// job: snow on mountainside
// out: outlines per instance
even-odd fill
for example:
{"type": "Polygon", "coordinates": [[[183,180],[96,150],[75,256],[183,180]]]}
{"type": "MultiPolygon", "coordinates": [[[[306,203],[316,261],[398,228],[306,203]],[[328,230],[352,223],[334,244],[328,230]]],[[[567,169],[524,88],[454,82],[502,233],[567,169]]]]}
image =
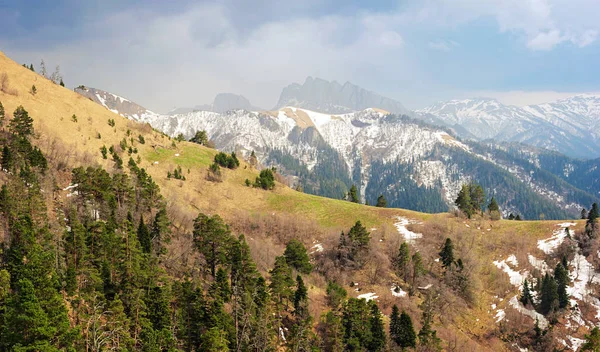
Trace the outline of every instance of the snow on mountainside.
{"type": "Polygon", "coordinates": [[[492,99],[481,98],[477,99],[454,100],[446,102],[440,102],[415,112],[424,120],[443,124],[454,129],[461,136],[480,140],[489,139],[494,139],[502,141],[519,142],[560,152],[572,157],[587,158],[600,156],[600,96],[590,95],[579,95],[550,103],[520,107],[504,105],[492,99]]]}
{"type": "MultiPolygon", "coordinates": [[[[438,211],[444,211],[456,196],[462,184],[471,180],[479,181],[495,179],[487,188],[505,193],[506,199],[503,210],[519,212],[523,193],[532,192],[529,198],[542,197],[532,200],[536,205],[545,202],[554,209],[547,208],[542,212],[561,218],[561,211],[589,206],[591,198],[584,194],[574,198],[577,190],[565,182],[561,183],[552,178],[536,178],[540,173],[535,165],[515,165],[509,157],[500,158],[461,142],[442,129],[428,125],[405,116],[397,116],[380,109],[371,108],[343,114],[322,113],[295,107],[284,107],[275,111],[259,111],[233,110],[222,113],[207,111],[197,111],[169,116],[156,114],[115,95],[86,87],[85,95],[122,115],[138,121],[147,123],[171,136],[182,134],[189,139],[196,131],[205,130],[218,149],[225,151],[235,151],[247,156],[253,150],[262,163],[279,163],[271,157],[274,150],[297,161],[309,172],[313,172],[318,164],[321,168],[341,170],[347,178],[359,186],[362,200],[385,193],[390,195],[389,203],[394,204],[392,197],[400,199],[408,193],[433,197],[431,192],[437,193],[439,201],[435,207],[438,211]],[[331,165],[331,152],[339,155],[343,167],[331,165]],[[521,182],[520,190],[514,189],[514,182],[521,182]],[[510,192],[518,193],[507,197],[510,192]]],[[[433,202],[421,203],[418,197],[405,203],[396,203],[412,209],[431,209],[433,202]]],[[[489,102],[489,110],[493,112],[495,103],[489,102]]],[[[530,217],[539,215],[530,210],[530,217]]]]}
{"type": "Polygon", "coordinates": [[[158,117],[160,115],[149,110],[129,100],[115,94],[98,89],[84,86],[78,86],[74,91],[87,98],[103,106],[113,112],[134,120],[142,122],[148,122],[153,119],[158,117]]]}
{"type": "Polygon", "coordinates": [[[392,113],[403,114],[411,113],[400,103],[392,99],[384,97],[348,82],[342,85],[335,81],[330,82],[319,78],[308,77],[303,84],[294,83],[284,88],[275,109],[279,109],[286,106],[293,106],[326,113],[339,114],[362,110],[374,107],[386,110],[392,113]]]}

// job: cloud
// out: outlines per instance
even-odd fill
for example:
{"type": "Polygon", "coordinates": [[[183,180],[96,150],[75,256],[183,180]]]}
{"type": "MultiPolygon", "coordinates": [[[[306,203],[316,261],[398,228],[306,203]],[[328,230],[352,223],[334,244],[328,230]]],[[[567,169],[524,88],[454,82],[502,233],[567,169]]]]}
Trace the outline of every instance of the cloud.
{"type": "Polygon", "coordinates": [[[556,30],[551,30],[546,32],[541,32],[527,42],[527,46],[531,49],[536,50],[550,50],[563,41],[567,40],[567,38],[561,35],[560,31],[556,30]]]}
{"type": "MultiPolygon", "coordinates": [[[[11,25],[10,33],[0,33],[0,48],[19,62],[38,62],[43,57],[50,67],[59,63],[69,86],[83,84],[113,91],[157,111],[167,111],[176,106],[191,106],[210,102],[219,91],[244,94],[254,105],[270,108],[275,104],[282,87],[294,82],[301,82],[309,75],[332,80],[349,81],[400,100],[408,106],[420,104],[423,100],[482,88],[497,89],[503,78],[525,69],[529,58],[520,51],[506,45],[507,40],[534,51],[547,51],[569,43],[575,48],[594,47],[600,30],[595,14],[600,13],[600,2],[593,0],[413,0],[380,8],[355,0],[346,1],[336,0],[293,2],[262,0],[250,3],[238,0],[192,2],[185,0],[184,5],[172,6],[157,0],[143,3],[139,0],[111,1],[112,6],[105,6],[103,1],[90,0],[86,11],[63,13],[77,22],[61,24],[60,16],[46,16],[44,21],[24,21],[26,11],[0,11],[0,22],[7,19],[11,25]],[[488,53],[493,51],[513,54],[509,63],[488,53]],[[432,55],[431,50],[454,51],[452,55],[432,55]],[[477,38],[482,22],[487,32],[477,38]]],[[[544,71],[544,80],[555,83],[566,76],[544,71]]],[[[585,73],[587,82],[594,80],[594,73],[585,73]]],[[[82,2],[67,0],[81,7],[82,2]]]]}

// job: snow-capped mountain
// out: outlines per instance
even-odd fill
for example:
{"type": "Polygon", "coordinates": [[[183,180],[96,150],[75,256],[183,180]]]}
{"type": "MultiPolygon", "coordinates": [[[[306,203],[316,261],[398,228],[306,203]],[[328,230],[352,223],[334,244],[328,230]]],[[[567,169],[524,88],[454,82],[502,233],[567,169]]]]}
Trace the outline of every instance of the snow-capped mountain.
{"type": "Polygon", "coordinates": [[[156,114],[113,94],[97,90],[85,89],[86,96],[93,94],[96,101],[128,118],[147,123],[171,136],[182,134],[188,139],[200,130],[205,130],[218,149],[226,151],[236,151],[246,156],[254,150],[262,164],[276,166],[310,192],[340,198],[351,184],[358,184],[362,200],[373,201],[380,194],[385,194],[389,205],[428,211],[444,211],[448,209],[462,184],[471,180],[479,182],[498,199],[505,213],[512,212],[519,213],[528,218],[537,218],[541,212],[548,218],[558,218],[577,212],[598,198],[576,188],[558,177],[542,170],[533,161],[530,155],[519,159],[500,148],[488,149],[474,142],[461,142],[448,131],[405,116],[394,115],[384,110],[371,108],[343,114],[322,113],[295,107],[286,107],[273,111],[230,110],[224,113],[197,111],[172,116],[156,114]],[[140,108],[126,111],[117,110],[133,106],[140,108]]]}
{"type": "Polygon", "coordinates": [[[384,97],[373,92],[366,90],[351,83],[347,82],[343,85],[335,81],[330,82],[319,78],[307,77],[303,84],[294,83],[284,88],[276,105],[275,110],[288,106],[292,106],[326,113],[337,114],[363,110],[369,108],[379,108],[397,114],[408,114],[409,112],[402,104],[392,99],[384,97]]]}
{"type": "Polygon", "coordinates": [[[153,118],[160,116],[160,114],[151,111],[127,99],[115,94],[102,90],[81,85],[73,90],[86,98],[87,98],[103,106],[113,112],[137,121],[147,121],[153,118]]]}
{"type": "Polygon", "coordinates": [[[600,96],[588,95],[578,95],[573,97],[550,103],[520,107],[504,105],[495,100],[482,98],[477,99],[454,100],[446,102],[441,102],[417,111],[419,117],[429,122],[442,124],[452,128],[462,137],[480,140],[491,139],[523,143],[560,152],[572,157],[583,158],[600,157],[600,96]]]}

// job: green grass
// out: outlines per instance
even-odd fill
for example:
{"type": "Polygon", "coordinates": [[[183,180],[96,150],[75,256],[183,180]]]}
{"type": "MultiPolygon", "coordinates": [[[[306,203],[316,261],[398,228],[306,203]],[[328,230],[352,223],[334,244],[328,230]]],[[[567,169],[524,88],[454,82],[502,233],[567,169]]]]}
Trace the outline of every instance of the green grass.
{"type": "Polygon", "coordinates": [[[382,218],[393,220],[394,214],[398,212],[397,210],[372,207],[341,200],[330,199],[298,192],[292,191],[285,194],[270,193],[266,199],[269,209],[307,216],[314,219],[321,225],[327,227],[344,226],[348,226],[359,219],[366,226],[377,226],[382,222],[382,218]]]}
{"type": "Polygon", "coordinates": [[[212,163],[216,151],[204,148],[199,148],[192,145],[179,144],[177,149],[158,148],[148,153],[145,158],[151,162],[157,161],[161,163],[167,162],[176,164],[184,168],[207,167],[212,163]],[[179,156],[175,156],[175,154],[179,154],[179,156]]]}

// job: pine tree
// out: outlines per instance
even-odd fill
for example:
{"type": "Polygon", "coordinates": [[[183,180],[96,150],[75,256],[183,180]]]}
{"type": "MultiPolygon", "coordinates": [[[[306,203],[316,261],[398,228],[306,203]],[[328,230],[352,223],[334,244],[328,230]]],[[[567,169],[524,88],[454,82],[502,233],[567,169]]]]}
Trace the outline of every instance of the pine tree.
{"type": "Polygon", "coordinates": [[[201,213],[194,221],[194,225],[193,236],[196,247],[204,256],[206,260],[212,276],[215,278],[217,266],[226,261],[226,255],[230,241],[230,232],[228,227],[218,215],[214,215],[211,217],[201,213]]]}
{"type": "Polygon", "coordinates": [[[138,228],[137,233],[137,237],[141,247],[144,253],[150,253],[152,249],[152,244],[149,230],[147,226],[144,222],[143,216],[141,216],[140,219],[138,228]]]}
{"type": "Polygon", "coordinates": [[[364,250],[368,248],[369,243],[370,239],[370,234],[367,230],[361,223],[360,221],[357,221],[354,226],[350,230],[347,236],[350,242],[351,247],[354,252],[359,252],[364,250]]]}
{"type": "Polygon", "coordinates": [[[455,204],[458,208],[460,210],[466,214],[469,219],[473,213],[471,197],[470,196],[470,186],[464,183],[461,188],[455,201],[455,204]]]}
{"type": "Polygon", "coordinates": [[[554,275],[554,280],[556,281],[559,306],[559,308],[566,308],[569,303],[569,297],[567,292],[567,288],[569,284],[569,275],[567,270],[564,266],[562,262],[558,262],[555,268],[554,275]]]}
{"type": "Polygon", "coordinates": [[[294,283],[291,272],[291,270],[287,264],[284,256],[276,257],[274,266],[270,272],[271,278],[271,282],[269,286],[272,296],[276,301],[276,303],[281,304],[285,301],[290,299],[292,292],[291,287],[294,283]]]}
{"type": "Polygon", "coordinates": [[[600,330],[598,327],[594,327],[590,332],[589,334],[585,335],[585,343],[580,347],[582,348],[578,351],[589,351],[596,352],[600,351],[600,330]]]}
{"type": "Polygon", "coordinates": [[[411,288],[413,288],[413,290],[417,283],[418,278],[426,272],[425,266],[424,266],[422,258],[419,252],[418,251],[413,254],[412,259],[412,267],[411,288]]]}
{"type": "Polygon", "coordinates": [[[399,322],[398,335],[394,340],[403,350],[410,347],[415,348],[416,346],[416,333],[414,329],[411,317],[404,311],[403,311],[399,318],[399,322]]]}
{"type": "Polygon", "coordinates": [[[2,150],[2,158],[0,164],[1,162],[2,169],[9,171],[12,169],[13,165],[13,158],[11,150],[8,146],[5,145],[2,150]]]}
{"type": "Polygon", "coordinates": [[[520,299],[519,299],[521,303],[525,306],[529,305],[527,304],[532,304],[533,306],[533,300],[530,289],[527,279],[525,279],[523,283],[522,293],[520,299]]]}
{"type": "Polygon", "coordinates": [[[288,265],[297,270],[301,273],[307,275],[311,273],[312,269],[312,265],[309,258],[308,253],[304,245],[299,241],[293,238],[287,245],[284,254],[288,265]]]}
{"type": "Polygon", "coordinates": [[[588,214],[588,222],[592,223],[593,222],[600,216],[597,203],[593,203],[591,208],[588,214]]]}
{"type": "Polygon", "coordinates": [[[387,207],[387,202],[384,196],[382,195],[380,195],[377,200],[376,207],[387,207]]]}
{"type": "Polygon", "coordinates": [[[451,269],[451,265],[453,264],[454,260],[454,255],[453,251],[454,249],[452,241],[450,238],[447,238],[442,249],[439,254],[440,256],[440,260],[442,263],[442,267],[444,268],[451,269]]]}
{"type": "Polygon", "coordinates": [[[587,219],[587,211],[584,207],[583,209],[582,207],[580,215],[580,219],[587,219]]]}
{"type": "Polygon", "coordinates": [[[410,278],[411,260],[409,248],[407,243],[403,242],[400,247],[396,260],[397,275],[403,280],[408,283],[410,278]]]}
{"type": "Polygon", "coordinates": [[[5,110],[1,102],[0,103],[0,127],[3,127],[6,115],[5,117],[5,110]]]}
{"type": "Polygon", "coordinates": [[[358,195],[358,191],[355,185],[353,184],[351,187],[349,192],[348,193],[348,200],[355,203],[359,203],[360,201],[360,199],[358,195]]]}
{"type": "Polygon", "coordinates": [[[196,143],[201,145],[205,145],[208,143],[208,139],[206,131],[202,130],[200,131],[196,131],[195,135],[190,139],[190,142],[196,143]]]}
{"type": "Polygon", "coordinates": [[[495,211],[499,211],[499,207],[494,197],[492,197],[490,203],[488,205],[488,209],[490,212],[495,211]]]}
{"type": "Polygon", "coordinates": [[[485,194],[482,187],[478,184],[472,183],[469,187],[470,196],[471,202],[471,210],[474,212],[481,212],[484,204],[485,198],[485,194]]]}
{"type": "Polygon", "coordinates": [[[60,80],[60,84],[59,82],[60,86],[65,87],[65,85],[62,78],[60,80]]]}
{"type": "Polygon", "coordinates": [[[370,315],[369,319],[370,331],[371,338],[367,345],[369,351],[380,351],[384,350],[386,343],[386,336],[381,313],[375,301],[371,300],[370,303],[370,315]]]}
{"type": "Polygon", "coordinates": [[[557,284],[554,278],[547,273],[542,280],[541,294],[540,301],[540,310],[542,314],[546,315],[554,311],[558,308],[559,304],[558,299],[557,284]]]}
{"type": "Polygon", "coordinates": [[[341,317],[332,311],[328,311],[322,319],[323,329],[323,334],[322,338],[323,342],[323,352],[344,352],[344,331],[341,317]]]}
{"type": "Polygon", "coordinates": [[[29,115],[27,111],[22,106],[18,106],[13,114],[13,118],[9,124],[9,130],[13,133],[20,137],[26,137],[34,133],[33,124],[33,119],[29,115]]]}
{"type": "Polygon", "coordinates": [[[389,331],[390,339],[399,346],[400,346],[402,334],[401,328],[402,328],[400,321],[400,315],[399,308],[394,304],[392,308],[392,312],[390,316],[390,320],[389,331]]]}

